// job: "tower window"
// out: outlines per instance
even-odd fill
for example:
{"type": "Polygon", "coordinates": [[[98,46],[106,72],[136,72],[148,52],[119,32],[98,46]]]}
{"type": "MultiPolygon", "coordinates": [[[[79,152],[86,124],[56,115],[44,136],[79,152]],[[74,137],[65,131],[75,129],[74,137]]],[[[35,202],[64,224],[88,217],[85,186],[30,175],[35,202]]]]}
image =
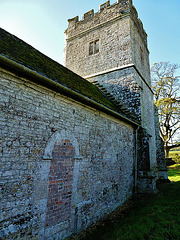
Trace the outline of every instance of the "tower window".
{"type": "Polygon", "coordinates": [[[89,45],[89,55],[92,55],[93,54],[93,50],[94,42],[91,42],[89,45]]]}
{"type": "Polygon", "coordinates": [[[97,41],[90,42],[89,45],[89,55],[91,55],[95,54],[99,52],[99,40],[95,40],[97,41]]]}
{"type": "Polygon", "coordinates": [[[99,52],[99,40],[96,40],[94,43],[94,52],[95,54],[99,52]]]}

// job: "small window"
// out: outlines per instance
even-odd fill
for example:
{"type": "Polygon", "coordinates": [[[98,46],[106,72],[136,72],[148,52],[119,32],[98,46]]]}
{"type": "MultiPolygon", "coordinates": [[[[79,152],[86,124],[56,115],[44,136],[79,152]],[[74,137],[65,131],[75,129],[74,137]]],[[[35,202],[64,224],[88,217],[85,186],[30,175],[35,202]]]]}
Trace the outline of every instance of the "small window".
{"type": "Polygon", "coordinates": [[[91,42],[89,45],[89,55],[92,55],[93,54],[94,42],[91,42]]]}
{"type": "Polygon", "coordinates": [[[99,40],[96,40],[94,43],[94,52],[95,54],[99,52],[99,40]]]}
{"type": "Polygon", "coordinates": [[[89,55],[95,54],[99,52],[99,40],[95,40],[97,41],[91,42],[89,44],[89,55]]]}

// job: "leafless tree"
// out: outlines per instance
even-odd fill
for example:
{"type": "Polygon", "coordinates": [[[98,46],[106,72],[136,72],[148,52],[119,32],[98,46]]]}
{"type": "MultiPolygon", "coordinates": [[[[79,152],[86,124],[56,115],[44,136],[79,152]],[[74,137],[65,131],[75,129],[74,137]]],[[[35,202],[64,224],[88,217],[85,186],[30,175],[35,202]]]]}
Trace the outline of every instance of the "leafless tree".
{"type": "Polygon", "coordinates": [[[165,146],[165,154],[168,158],[170,149],[175,147],[180,146],[179,132],[180,128],[180,84],[179,82],[180,76],[175,76],[175,72],[180,66],[177,64],[172,64],[168,62],[162,62],[158,63],[155,63],[151,69],[152,88],[154,89],[155,103],[158,109],[159,120],[160,134],[164,142],[165,146]]]}

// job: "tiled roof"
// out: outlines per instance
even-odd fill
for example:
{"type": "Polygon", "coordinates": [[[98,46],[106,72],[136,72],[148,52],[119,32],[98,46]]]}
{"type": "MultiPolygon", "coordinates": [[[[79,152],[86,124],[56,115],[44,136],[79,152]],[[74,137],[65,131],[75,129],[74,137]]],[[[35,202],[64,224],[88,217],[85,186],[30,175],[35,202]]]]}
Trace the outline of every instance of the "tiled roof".
{"type": "Polygon", "coordinates": [[[96,86],[86,80],[55,61],[46,56],[31,46],[15,36],[0,28],[0,55],[17,63],[20,65],[25,67],[49,79],[54,82],[64,86],[81,95],[85,96],[85,97],[94,101],[118,113],[123,114],[123,111],[106,97],[96,86]]]}

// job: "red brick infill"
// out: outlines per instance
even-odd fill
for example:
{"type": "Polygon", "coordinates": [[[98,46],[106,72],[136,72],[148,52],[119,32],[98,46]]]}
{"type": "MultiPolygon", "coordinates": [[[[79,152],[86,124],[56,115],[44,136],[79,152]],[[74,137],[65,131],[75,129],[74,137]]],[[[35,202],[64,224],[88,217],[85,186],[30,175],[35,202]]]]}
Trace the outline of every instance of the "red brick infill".
{"type": "Polygon", "coordinates": [[[55,143],[54,148],[52,152],[52,160],[50,168],[49,182],[48,197],[47,209],[46,222],[46,226],[53,226],[57,224],[66,220],[70,219],[71,207],[71,202],[72,188],[73,178],[74,156],[75,153],[73,145],[71,144],[69,140],[65,139],[55,143]]]}

